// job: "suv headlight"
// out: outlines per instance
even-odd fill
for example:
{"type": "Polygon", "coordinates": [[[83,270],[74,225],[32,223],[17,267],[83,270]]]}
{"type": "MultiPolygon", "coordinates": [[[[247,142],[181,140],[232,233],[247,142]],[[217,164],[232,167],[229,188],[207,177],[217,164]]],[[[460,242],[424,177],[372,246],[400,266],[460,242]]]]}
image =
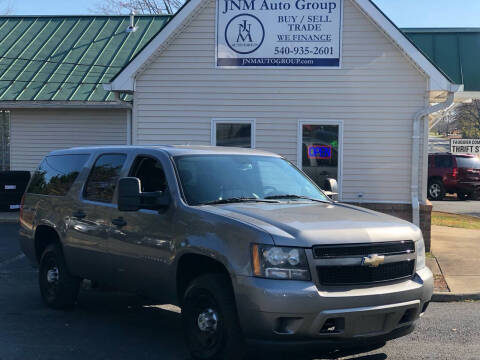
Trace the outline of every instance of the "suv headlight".
{"type": "Polygon", "coordinates": [[[426,267],[425,260],[425,246],[424,242],[423,237],[421,239],[416,241],[415,243],[416,259],[416,269],[417,271],[422,269],[426,267]]]}
{"type": "Polygon", "coordinates": [[[254,276],[273,279],[279,279],[302,280],[307,281],[311,279],[307,260],[305,250],[301,248],[283,247],[278,247],[267,245],[262,245],[254,244],[252,247],[252,259],[254,276]]]}

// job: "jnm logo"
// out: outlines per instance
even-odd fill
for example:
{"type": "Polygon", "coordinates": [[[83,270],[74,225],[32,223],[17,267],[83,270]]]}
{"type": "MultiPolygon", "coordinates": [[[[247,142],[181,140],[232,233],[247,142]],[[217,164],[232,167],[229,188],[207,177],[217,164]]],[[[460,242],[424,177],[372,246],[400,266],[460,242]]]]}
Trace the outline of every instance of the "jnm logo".
{"type": "Polygon", "coordinates": [[[228,47],[233,51],[239,54],[249,54],[254,52],[262,45],[265,35],[265,31],[262,23],[256,16],[249,14],[240,14],[230,19],[225,28],[225,40],[228,47]]]}
{"type": "Polygon", "coordinates": [[[248,21],[247,20],[243,20],[242,22],[238,24],[239,26],[239,30],[237,40],[237,42],[245,42],[246,40],[249,42],[253,42],[251,34],[251,24],[246,22],[248,21]]]}

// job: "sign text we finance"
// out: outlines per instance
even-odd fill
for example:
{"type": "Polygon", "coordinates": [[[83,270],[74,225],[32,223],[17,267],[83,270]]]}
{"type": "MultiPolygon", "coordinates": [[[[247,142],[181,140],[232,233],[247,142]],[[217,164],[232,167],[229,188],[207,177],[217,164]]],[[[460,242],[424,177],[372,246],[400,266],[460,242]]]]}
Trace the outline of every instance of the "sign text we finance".
{"type": "Polygon", "coordinates": [[[240,11],[255,10],[289,10],[293,7],[298,10],[327,10],[331,14],[336,9],[337,5],[335,2],[315,1],[307,0],[281,1],[253,0],[223,0],[224,6],[222,14],[226,14],[230,11],[235,11],[242,10],[240,11]]]}

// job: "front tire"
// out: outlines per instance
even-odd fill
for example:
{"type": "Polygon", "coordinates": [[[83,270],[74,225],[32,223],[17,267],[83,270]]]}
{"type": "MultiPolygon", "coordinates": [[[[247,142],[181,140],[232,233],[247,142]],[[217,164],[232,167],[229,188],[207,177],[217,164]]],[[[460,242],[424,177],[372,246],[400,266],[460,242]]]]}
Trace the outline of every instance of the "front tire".
{"type": "Polygon", "coordinates": [[[432,180],[429,182],[428,189],[428,196],[430,200],[437,201],[443,200],[443,199],[445,195],[445,188],[441,180],[432,180]]]}
{"type": "Polygon", "coordinates": [[[47,246],[41,257],[39,269],[39,285],[42,298],[45,304],[49,307],[55,309],[63,309],[71,307],[75,304],[78,294],[81,279],[71,275],[68,270],[60,246],[56,244],[52,244],[47,246]]]}
{"type": "Polygon", "coordinates": [[[245,346],[238,319],[234,295],[229,277],[221,274],[207,274],[200,276],[192,281],[186,291],[183,298],[182,317],[184,333],[187,346],[194,359],[222,359],[237,360],[244,359],[245,353],[245,346]]]}

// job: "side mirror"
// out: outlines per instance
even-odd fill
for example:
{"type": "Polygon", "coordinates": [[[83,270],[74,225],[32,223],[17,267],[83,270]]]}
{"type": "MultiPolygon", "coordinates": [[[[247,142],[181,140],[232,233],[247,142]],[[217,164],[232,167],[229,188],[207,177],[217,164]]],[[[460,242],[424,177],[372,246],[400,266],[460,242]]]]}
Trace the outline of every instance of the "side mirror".
{"type": "Polygon", "coordinates": [[[137,211],[140,209],[141,199],[140,193],[141,195],[140,179],[133,177],[128,177],[119,179],[118,189],[118,209],[121,211],[137,211]]]}
{"type": "Polygon", "coordinates": [[[119,179],[118,208],[121,211],[137,211],[141,209],[160,210],[168,207],[170,202],[169,193],[165,191],[151,192],[141,192],[141,183],[139,179],[134,177],[127,177],[119,179]]]}
{"type": "Polygon", "coordinates": [[[324,184],[323,189],[327,196],[329,196],[332,200],[337,201],[338,201],[338,183],[336,179],[330,178],[326,178],[324,184]]]}

